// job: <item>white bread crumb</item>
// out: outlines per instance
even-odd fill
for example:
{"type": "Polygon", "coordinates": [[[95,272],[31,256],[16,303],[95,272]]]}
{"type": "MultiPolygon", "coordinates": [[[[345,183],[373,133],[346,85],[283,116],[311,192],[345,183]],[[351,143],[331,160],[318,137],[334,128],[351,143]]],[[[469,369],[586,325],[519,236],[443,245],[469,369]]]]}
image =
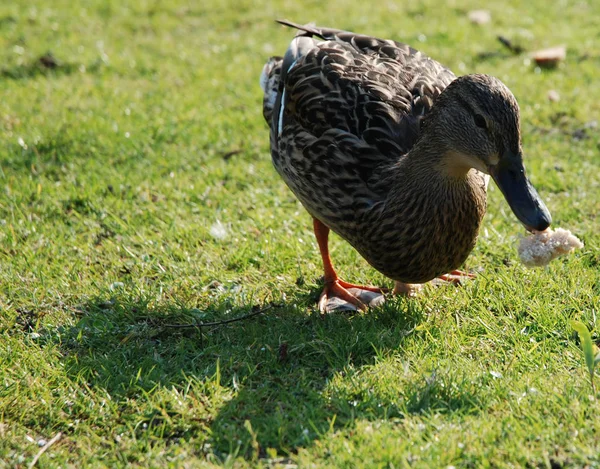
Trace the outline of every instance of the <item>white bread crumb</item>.
{"type": "Polygon", "coordinates": [[[576,237],[570,231],[559,228],[554,231],[552,229],[548,229],[542,232],[537,232],[529,236],[522,238],[518,250],[521,261],[525,266],[532,267],[541,267],[546,265],[554,259],[562,255],[572,252],[573,250],[582,248],[585,245],[576,237]]]}

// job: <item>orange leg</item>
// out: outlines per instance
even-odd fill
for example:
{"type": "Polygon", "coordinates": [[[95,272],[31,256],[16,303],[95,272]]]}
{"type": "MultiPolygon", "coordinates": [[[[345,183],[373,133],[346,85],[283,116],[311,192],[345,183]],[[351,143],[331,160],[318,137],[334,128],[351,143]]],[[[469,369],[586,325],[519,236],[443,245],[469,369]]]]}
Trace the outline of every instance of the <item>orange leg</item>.
{"type": "MultiPolygon", "coordinates": [[[[431,282],[432,285],[439,286],[449,284],[460,286],[465,280],[476,278],[475,274],[465,272],[458,270],[453,270],[453,271],[435,278],[431,282]]],[[[409,284],[396,281],[393,292],[394,294],[403,295],[411,297],[417,296],[417,295],[421,290],[424,284],[409,284]]]]}
{"type": "Polygon", "coordinates": [[[465,272],[458,270],[454,270],[449,273],[439,276],[438,279],[452,284],[459,285],[467,279],[471,279],[476,278],[476,275],[471,273],[465,272]]]}
{"type": "Polygon", "coordinates": [[[356,285],[342,281],[338,277],[332,264],[328,248],[328,236],[331,229],[315,218],[313,220],[313,227],[323,262],[325,286],[319,300],[319,307],[322,313],[327,312],[327,304],[329,299],[336,297],[354,306],[358,309],[363,310],[367,308],[367,305],[347,289],[354,288],[376,293],[384,293],[383,289],[377,287],[356,285]]]}

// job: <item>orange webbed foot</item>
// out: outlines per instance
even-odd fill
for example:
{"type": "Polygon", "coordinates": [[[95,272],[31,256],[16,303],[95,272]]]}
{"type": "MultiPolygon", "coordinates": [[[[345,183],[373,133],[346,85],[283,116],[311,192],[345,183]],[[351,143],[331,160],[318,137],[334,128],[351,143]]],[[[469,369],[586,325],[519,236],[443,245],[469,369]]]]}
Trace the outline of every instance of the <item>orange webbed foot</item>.
{"type": "Polygon", "coordinates": [[[337,279],[327,283],[319,299],[319,308],[322,314],[338,311],[354,311],[365,310],[369,307],[380,305],[384,302],[383,294],[387,291],[379,287],[356,285],[337,279]]]}
{"type": "Polygon", "coordinates": [[[467,280],[476,278],[475,274],[458,270],[454,270],[446,274],[442,275],[432,281],[437,285],[447,283],[455,285],[461,285],[467,280]]]}

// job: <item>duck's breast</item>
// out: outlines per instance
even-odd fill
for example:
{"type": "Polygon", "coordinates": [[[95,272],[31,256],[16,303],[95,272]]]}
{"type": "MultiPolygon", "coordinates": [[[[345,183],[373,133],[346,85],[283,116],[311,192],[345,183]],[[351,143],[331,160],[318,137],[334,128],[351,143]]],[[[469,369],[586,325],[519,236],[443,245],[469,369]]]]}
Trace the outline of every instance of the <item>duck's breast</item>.
{"type": "Polygon", "coordinates": [[[431,184],[425,189],[415,187],[404,191],[399,190],[382,208],[378,217],[374,217],[372,223],[365,224],[368,228],[359,233],[347,233],[345,237],[373,267],[388,277],[406,283],[423,283],[443,274],[459,268],[463,264],[475,245],[480,225],[486,210],[486,195],[487,177],[473,169],[467,184],[447,190],[434,189],[435,185],[431,184]]]}

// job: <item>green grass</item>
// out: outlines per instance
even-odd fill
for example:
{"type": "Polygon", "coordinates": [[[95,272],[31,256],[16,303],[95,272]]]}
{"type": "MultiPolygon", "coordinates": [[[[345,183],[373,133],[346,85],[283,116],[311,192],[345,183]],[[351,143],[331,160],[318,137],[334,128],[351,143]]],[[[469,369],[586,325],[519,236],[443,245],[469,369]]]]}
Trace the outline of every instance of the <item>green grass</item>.
{"type": "MultiPolygon", "coordinates": [[[[490,6],[492,23],[483,27],[470,24],[465,14],[481,3],[422,1],[376,3],[216,1],[17,0],[0,5],[0,467],[27,467],[45,440],[63,434],[38,460],[39,467],[123,466],[180,467],[210,466],[393,467],[600,467],[600,404],[592,392],[579,342],[568,321],[583,321],[597,342],[600,305],[600,170],[599,3],[591,0],[576,2],[498,2],[490,6]],[[462,288],[429,288],[417,299],[392,298],[384,307],[362,314],[319,317],[314,308],[320,289],[321,267],[308,216],[271,167],[258,78],[267,56],[283,52],[293,33],[272,22],[281,17],[370,33],[411,43],[459,73],[480,72],[497,75],[512,89],[521,105],[526,162],[531,178],[552,212],[556,226],[568,228],[584,240],[586,248],[541,270],[526,270],[517,260],[515,245],[522,231],[497,188],[492,188],[480,239],[466,266],[483,272],[462,288]],[[513,56],[495,39],[500,33],[530,50],[565,43],[568,59],[555,70],[537,70],[525,55],[513,56]],[[233,318],[270,302],[274,305],[261,316],[220,327],[176,329],[167,325],[233,318]],[[38,60],[49,53],[58,64],[50,69],[38,60]],[[561,94],[559,103],[546,98],[551,88],[561,94]]],[[[342,276],[351,281],[390,285],[347,245],[334,236],[331,253],[342,276]]]]}

